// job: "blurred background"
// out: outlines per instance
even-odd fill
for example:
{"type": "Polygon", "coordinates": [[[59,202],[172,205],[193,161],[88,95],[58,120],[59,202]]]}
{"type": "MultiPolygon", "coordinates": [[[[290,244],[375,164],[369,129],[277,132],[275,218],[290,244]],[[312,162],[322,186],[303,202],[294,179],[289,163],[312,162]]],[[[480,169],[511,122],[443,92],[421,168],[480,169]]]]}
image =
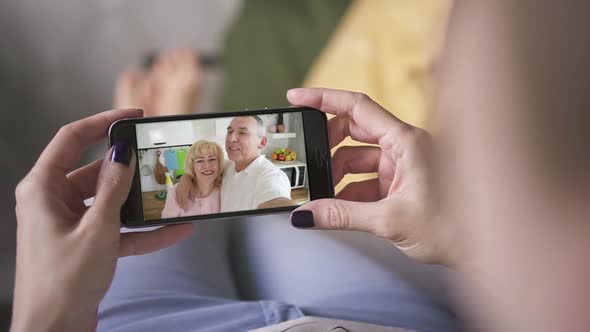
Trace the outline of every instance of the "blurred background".
{"type": "MultiPolygon", "coordinates": [[[[403,120],[427,128],[431,101],[431,75],[444,32],[450,1],[408,0],[353,1],[349,0],[295,1],[257,0],[183,0],[165,1],[143,0],[105,0],[92,2],[13,0],[1,0],[0,7],[0,86],[0,148],[4,156],[0,160],[0,173],[3,181],[0,194],[0,328],[8,327],[14,275],[15,240],[14,189],[20,179],[25,175],[47,143],[62,125],[113,107],[113,92],[118,74],[131,65],[140,66],[148,55],[180,47],[191,48],[205,55],[219,57],[222,65],[204,69],[202,91],[198,109],[205,112],[250,108],[286,106],[285,93],[288,88],[299,86],[324,86],[365,92],[403,120]]],[[[84,156],[82,163],[103,155],[107,147],[106,140],[84,156]]]]}

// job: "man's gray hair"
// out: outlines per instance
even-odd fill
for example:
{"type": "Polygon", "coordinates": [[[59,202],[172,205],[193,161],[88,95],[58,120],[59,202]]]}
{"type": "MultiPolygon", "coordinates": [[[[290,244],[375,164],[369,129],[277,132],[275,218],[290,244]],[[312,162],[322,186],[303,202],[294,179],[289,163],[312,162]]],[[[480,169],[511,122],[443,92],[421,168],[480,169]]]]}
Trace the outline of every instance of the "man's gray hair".
{"type": "Polygon", "coordinates": [[[249,116],[253,118],[256,120],[257,124],[257,133],[258,137],[262,137],[265,136],[266,132],[263,121],[258,115],[251,115],[249,116]]]}
{"type": "Polygon", "coordinates": [[[256,121],[257,127],[257,131],[256,129],[257,136],[261,138],[264,136],[265,136],[266,132],[263,121],[258,115],[239,115],[234,118],[242,117],[243,118],[248,118],[248,117],[252,118],[256,121]]]}

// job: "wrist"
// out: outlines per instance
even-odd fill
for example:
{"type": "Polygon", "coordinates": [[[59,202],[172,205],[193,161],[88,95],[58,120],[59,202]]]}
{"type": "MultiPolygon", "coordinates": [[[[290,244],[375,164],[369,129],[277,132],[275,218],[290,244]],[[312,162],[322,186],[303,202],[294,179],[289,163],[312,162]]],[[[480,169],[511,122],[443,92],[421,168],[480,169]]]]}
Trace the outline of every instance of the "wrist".
{"type": "Polygon", "coordinates": [[[437,225],[429,235],[430,243],[433,243],[432,249],[433,263],[444,266],[459,273],[463,273],[470,270],[471,254],[468,249],[468,243],[460,227],[450,222],[444,214],[438,214],[433,220],[433,224],[437,225]]]}

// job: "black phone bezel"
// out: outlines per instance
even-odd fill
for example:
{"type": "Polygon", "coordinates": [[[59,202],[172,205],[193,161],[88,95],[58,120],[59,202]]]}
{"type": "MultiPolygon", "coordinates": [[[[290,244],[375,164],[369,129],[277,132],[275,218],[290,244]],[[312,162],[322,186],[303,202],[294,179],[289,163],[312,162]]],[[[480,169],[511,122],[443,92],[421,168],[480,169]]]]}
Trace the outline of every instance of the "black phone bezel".
{"type": "MultiPolygon", "coordinates": [[[[109,130],[109,147],[118,141],[123,141],[131,145],[134,149],[134,154],[138,157],[137,143],[135,125],[141,123],[148,123],[217,118],[237,116],[302,112],[307,162],[306,162],[310,196],[311,200],[334,197],[334,186],[332,178],[331,155],[329,144],[327,128],[327,119],[326,114],[316,109],[305,107],[290,107],[284,108],[263,109],[213,113],[204,113],[189,115],[179,115],[139,118],[123,119],[112,124],[109,130]]],[[[293,206],[243,211],[151,220],[144,220],[139,171],[139,163],[136,163],[133,183],[128,197],[121,210],[121,222],[123,227],[134,228],[149,227],[207,220],[232,218],[246,216],[260,215],[291,211],[299,206],[293,206]]]]}

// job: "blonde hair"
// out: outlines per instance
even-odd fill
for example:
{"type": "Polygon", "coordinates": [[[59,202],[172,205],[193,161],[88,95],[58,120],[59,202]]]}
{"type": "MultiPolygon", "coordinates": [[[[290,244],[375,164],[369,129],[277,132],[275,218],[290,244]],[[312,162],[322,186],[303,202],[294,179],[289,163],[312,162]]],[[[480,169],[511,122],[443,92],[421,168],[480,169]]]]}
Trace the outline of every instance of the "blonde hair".
{"type": "Polygon", "coordinates": [[[203,154],[204,151],[210,151],[216,156],[218,164],[218,168],[219,172],[215,180],[214,187],[219,188],[222,182],[224,161],[224,156],[223,151],[220,145],[214,142],[205,140],[200,140],[192,144],[186,155],[184,170],[186,175],[194,182],[196,178],[194,172],[194,163],[198,156],[203,154]]]}

